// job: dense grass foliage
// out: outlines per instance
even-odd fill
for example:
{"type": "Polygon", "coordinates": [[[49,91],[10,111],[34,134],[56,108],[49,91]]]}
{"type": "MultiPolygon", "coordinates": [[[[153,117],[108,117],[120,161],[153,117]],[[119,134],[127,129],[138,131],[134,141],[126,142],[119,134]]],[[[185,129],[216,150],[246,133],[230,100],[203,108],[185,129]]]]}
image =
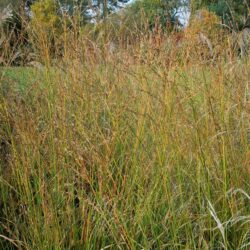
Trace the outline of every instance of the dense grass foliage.
{"type": "Polygon", "coordinates": [[[216,56],[210,59],[205,47],[187,45],[180,34],[162,35],[156,28],[153,35],[133,35],[134,43],[112,42],[112,34],[100,36],[92,40],[82,31],[62,34],[64,45],[57,59],[49,58],[45,41],[41,46],[46,64],[43,68],[2,68],[0,91],[0,226],[0,248],[5,249],[248,249],[250,240],[250,170],[249,91],[250,65],[247,59],[237,59],[226,46],[215,48],[216,56]]]}

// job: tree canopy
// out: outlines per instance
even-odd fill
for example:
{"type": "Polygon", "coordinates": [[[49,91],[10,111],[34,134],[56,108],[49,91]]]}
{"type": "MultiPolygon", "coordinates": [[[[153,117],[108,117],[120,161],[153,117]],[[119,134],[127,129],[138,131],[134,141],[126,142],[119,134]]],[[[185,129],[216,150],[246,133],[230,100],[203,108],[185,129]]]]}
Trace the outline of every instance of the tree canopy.
{"type": "Polygon", "coordinates": [[[174,25],[178,23],[178,11],[180,7],[184,6],[186,1],[182,0],[144,0],[140,1],[136,1],[131,7],[132,12],[134,12],[134,15],[139,21],[142,11],[145,18],[149,23],[150,25],[154,25],[156,18],[160,24],[164,27],[169,28],[173,27],[174,25]]]}

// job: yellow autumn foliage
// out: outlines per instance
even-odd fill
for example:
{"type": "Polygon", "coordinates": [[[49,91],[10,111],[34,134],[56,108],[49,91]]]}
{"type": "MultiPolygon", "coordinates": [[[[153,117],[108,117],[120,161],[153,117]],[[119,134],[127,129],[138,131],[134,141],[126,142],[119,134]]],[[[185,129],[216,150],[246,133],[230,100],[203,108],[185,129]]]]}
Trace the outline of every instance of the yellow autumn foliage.
{"type": "Polygon", "coordinates": [[[225,49],[228,45],[228,32],[222,27],[220,18],[216,14],[205,9],[203,9],[197,12],[191,19],[188,27],[186,28],[185,33],[186,40],[188,41],[188,47],[192,58],[193,54],[201,53],[205,57],[215,57],[219,55],[227,53],[225,49]]]}
{"type": "Polygon", "coordinates": [[[51,33],[53,31],[57,30],[60,26],[60,19],[57,14],[58,6],[56,2],[52,0],[39,0],[39,1],[33,4],[31,8],[32,14],[32,25],[36,28],[42,29],[47,32],[51,33]]]}
{"type": "Polygon", "coordinates": [[[188,32],[192,34],[197,34],[201,32],[210,37],[218,34],[218,32],[221,28],[220,26],[221,22],[219,17],[216,14],[205,9],[203,9],[199,11],[191,18],[190,23],[188,28],[188,32]]]}

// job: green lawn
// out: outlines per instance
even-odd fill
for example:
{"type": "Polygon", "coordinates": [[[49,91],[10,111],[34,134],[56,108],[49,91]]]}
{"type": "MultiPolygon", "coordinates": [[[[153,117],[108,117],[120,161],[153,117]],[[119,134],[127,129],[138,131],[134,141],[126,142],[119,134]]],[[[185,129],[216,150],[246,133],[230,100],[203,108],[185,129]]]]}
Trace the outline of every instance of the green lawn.
{"type": "Polygon", "coordinates": [[[40,71],[34,68],[28,67],[11,67],[5,68],[1,67],[0,70],[1,83],[2,87],[7,88],[11,88],[21,92],[22,93],[24,92],[36,82],[41,79],[42,75],[40,71]]]}

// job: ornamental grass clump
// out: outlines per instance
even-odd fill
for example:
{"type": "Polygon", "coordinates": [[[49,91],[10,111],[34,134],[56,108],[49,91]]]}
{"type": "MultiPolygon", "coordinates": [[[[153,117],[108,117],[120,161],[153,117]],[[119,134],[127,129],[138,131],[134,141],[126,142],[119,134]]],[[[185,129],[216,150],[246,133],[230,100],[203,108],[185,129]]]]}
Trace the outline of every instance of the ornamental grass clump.
{"type": "Polygon", "coordinates": [[[236,57],[219,57],[210,64],[195,52],[190,59],[181,41],[187,42],[185,36],[178,37],[179,33],[151,32],[137,35],[137,30],[131,30],[131,37],[126,46],[107,31],[93,33],[91,29],[83,29],[75,22],[72,29],[63,29],[60,38],[53,35],[55,47],[63,37],[63,53],[57,57],[51,52],[48,41],[42,35],[37,41],[37,57],[44,58],[49,62],[41,69],[27,67],[17,68],[5,67],[0,70],[0,249],[7,249],[247,249],[249,245],[249,196],[250,192],[249,131],[250,124],[249,93],[250,64],[248,60],[240,60],[236,57]],[[115,50],[111,50],[109,46],[115,39],[115,50]]]}

